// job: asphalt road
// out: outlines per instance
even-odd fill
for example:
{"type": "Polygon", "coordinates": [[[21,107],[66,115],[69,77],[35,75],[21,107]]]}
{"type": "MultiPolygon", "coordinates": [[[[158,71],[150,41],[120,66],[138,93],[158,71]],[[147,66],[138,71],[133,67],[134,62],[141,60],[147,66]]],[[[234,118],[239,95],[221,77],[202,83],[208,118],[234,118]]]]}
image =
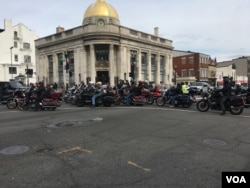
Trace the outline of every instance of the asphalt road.
{"type": "Polygon", "coordinates": [[[42,111],[36,112],[30,111],[8,110],[5,105],[0,105],[0,187],[9,188],[133,188],[221,188],[221,172],[226,171],[250,171],[250,128],[249,124],[250,116],[250,109],[246,109],[241,116],[234,116],[227,113],[225,116],[220,116],[218,111],[210,111],[206,113],[198,112],[193,105],[190,109],[177,108],[173,109],[154,106],[132,107],[120,106],[107,108],[103,107],[94,108],[84,107],[76,107],[67,104],[63,104],[54,111],[42,111]]]}

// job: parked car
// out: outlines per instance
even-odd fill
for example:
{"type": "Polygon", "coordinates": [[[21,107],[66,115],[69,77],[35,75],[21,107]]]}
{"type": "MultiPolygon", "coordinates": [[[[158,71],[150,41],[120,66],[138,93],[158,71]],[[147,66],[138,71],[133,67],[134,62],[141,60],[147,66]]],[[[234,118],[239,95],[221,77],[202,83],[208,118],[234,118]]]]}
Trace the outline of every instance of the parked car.
{"type": "Polygon", "coordinates": [[[17,89],[23,90],[22,91],[27,89],[27,87],[26,87],[20,83],[16,81],[10,80],[12,81],[0,81],[0,101],[2,104],[6,104],[5,103],[10,95],[17,89]]]}
{"type": "Polygon", "coordinates": [[[196,90],[197,92],[197,94],[202,94],[202,93],[207,91],[214,88],[211,86],[206,82],[193,82],[190,87],[191,88],[196,90]]]}

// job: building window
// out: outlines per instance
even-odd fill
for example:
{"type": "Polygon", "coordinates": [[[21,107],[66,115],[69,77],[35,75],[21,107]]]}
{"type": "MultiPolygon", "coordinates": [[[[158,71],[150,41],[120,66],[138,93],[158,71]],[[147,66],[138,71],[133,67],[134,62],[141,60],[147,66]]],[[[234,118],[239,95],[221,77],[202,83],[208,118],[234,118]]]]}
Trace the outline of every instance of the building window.
{"type": "Polygon", "coordinates": [[[15,46],[13,47],[18,48],[18,44],[15,40],[14,45],[15,46]]]}
{"type": "Polygon", "coordinates": [[[186,57],[182,57],[184,58],[181,58],[181,61],[182,65],[186,64],[186,57]]]}
{"type": "Polygon", "coordinates": [[[194,57],[189,57],[189,64],[194,64],[194,57]]]}
{"type": "Polygon", "coordinates": [[[15,62],[18,62],[18,55],[14,55],[15,62]]]}
{"type": "Polygon", "coordinates": [[[24,63],[31,63],[31,56],[27,55],[25,55],[24,58],[24,63]]]}
{"type": "Polygon", "coordinates": [[[17,68],[15,67],[9,67],[9,74],[17,74],[17,68]]]}
{"type": "Polygon", "coordinates": [[[156,80],[156,70],[157,72],[156,67],[157,62],[155,61],[157,61],[156,56],[155,54],[151,54],[151,81],[155,82],[156,80]]]}
{"type": "Polygon", "coordinates": [[[141,62],[142,64],[146,64],[147,60],[147,54],[145,53],[141,53],[141,62]]]}
{"type": "Polygon", "coordinates": [[[18,37],[18,32],[16,31],[14,31],[14,38],[17,39],[18,37]]]}
{"type": "Polygon", "coordinates": [[[142,65],[141,70],[141,78],[142,80],[146,80],[147,78],[147,53],[143,52],[141,54],[141,65],[142,63],[141,67],[142,65]]]}
{"type": "Polygon", "coordinates": [[[194,76],[194,69],[189,69],[189,74],[190,78],[192,76],[194,76]]]}
{"type": "Polygon", "coordinates": [[[164,79],[164,73],[165,61],[165,57],[164,56],[160,56],[160,80],[163,81],[164,79]]]}
{"type": "Polygon", "coordinates": [[[109,61],[109,46],[107,45],[97,45],[96,47],[95,45],[95,49],[96,59],[98,61],[109,61]]]}
{"type": "Polygon", "coordinates": [[[26,49],[30,49],[30,43],[23,43],[23,48],[26,49]]]}
{"type": "Polygon", "coordinates": [[[186,70],[182,70],[182,77],[186,77],[187,75],[187,74],[186,70]]]}

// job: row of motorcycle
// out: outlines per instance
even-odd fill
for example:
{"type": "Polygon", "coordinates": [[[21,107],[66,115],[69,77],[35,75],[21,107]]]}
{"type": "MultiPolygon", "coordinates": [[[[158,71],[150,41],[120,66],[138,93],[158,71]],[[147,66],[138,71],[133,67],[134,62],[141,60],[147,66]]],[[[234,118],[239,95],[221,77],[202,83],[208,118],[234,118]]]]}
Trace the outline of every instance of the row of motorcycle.
{"type": "MultiPolygon", "coordinates": [[[[140,95],[135,95],[128,100],[129,105],[134,105],[141,106],[146,104],[151,105],[155,103],[159,106],[163,106],[166,104],[168,104],[171,98],[167,89],[162,91],[158,88],[151,89],[143,88],[140,95]]],[[[126,87],[120,89],[114,88],[104,88],[104,94],[99,97],[97,97],[96,102],[96,106],[104,106],[108,107],[112,105],[116,105],[127,104],[127,100],[128,88],[126,87]]],[[[77,89],[73,88],[69,90],[69,92],[63,97],[63,101],[67,103],[81,107],[82,106],[87,106],[92,105],[92,97],[95,93],[95,91],[88,87],[80,87],[77,89]]],[[[187,108],[191,106],[195,101],[195,92],[191,89],[188,94],[180,95],[176,98],[175,102],[175,106],[181,106],[187,108]]]]}
{"type": "MultiPolygon", "coordinates": [[[[192,88],[188,90],[188,94],[181,94],[175,99],[174,103],[175,107],[179,107],[188,108],[194,103],[196,103],[196,108],[201,112],[207,112],[209,109],[214,110],[220,110],[220,99],[222,96],[222,89],[216,89],[210,90],[202,95],[202,99],[197,101],[195,97],[196,95],[196,90],[192,88]]],[[[139,105],[139,106],[147,104],[150,105],[156,103],[157,106],[164,106],[169,104],[172,97],[168,89],[162,91],[162,90],[156,88],[154,89],[145,89],[147,88],[141,90],[141,95],[133,96],[129,102],[129,105],[139,105]]],[[[239,115],[243,112],[244,108],[250,108],[250,90],[246,90],[240,93],[233,92],[229,99],[225,101],[225,106],[227,111],[234,115],[239,115]]],[[[115,88],[109,89],[106,88],[105,93],[101,96],[96,99],[96,106],[104,106],[108,107],[114,105],[126,104],[127,88],[119,89],[115,88]]],[[[66,103],[70,103],[74,105],[81,106],[87,106],[92,104],[92,96],[95,94],[86,88],[81,89],[77,89],[73,91],[69,91],[63,98],[66,103]]]]}
{"type": "Polygon", "coordinates": [[[46,93],[45,93],[43,98],[38,100],[38,97],[35,89],[28,88],[28,89],[19,88],[8,94],[8,98],[3,102],[6,103],[7,108],[12,109],[18,108],[18,109],[23,111],[31,109],[35,109],[38,108],[38,110],[54,110],[61,105],[62,97],[62,92],[54,91],[50,90],[46,90],[46,93]]]}
{"type": "MultiPolygon", "coordinates": [[[[79,107],[92,105],[92,96],[97,93],[94,88],[82,85],[76,89],[72,87],[63,97],[62,92],[54,91],[48,91],[47,95],[39,101],[39,108],[42,110],[54,110],[61,105],[61,102],[70,103],[79,107]]],[[[201,100],[196,101],[195,97],[196,91],[192,89],[188,90],[188,94],[181,94],[175,99],[174,104],[177,107],[181,107],[188,108],[194,103],[196,103],[196,108],[201,112],[207,112],[209,109],[214,110],[220,110],[220,99],[222,95],[221,89],[216,89],[216,88],[203,94],[201,100]]],[[[160,90],[159,88],[149,89],[145,88],[141,90],[141,95],[135,96],[132,97],[129,102],[129,105],[134,105],[141,106],[146,104],[151,105],[155,103],[159,106],[164,106],[168,104],[171,100],[171,96],[168,90],[160,90]]],[[[9,94],[5,101],[7,108],[12,109],[17,108],[23,110],[34,109],[37,101],[37,96],[35,90],[31,92],[29,89],[24,90],[20,88],[16,90],[9,94]]],[[[96,98],[96,106],[102,106],[109,107],[112,105],[117,105],[126,104],[127,97],[128,91],[126,87],[120,89],[114,88],[110,88],[106,87],[104,90],[104,94],[96,98]]],[[[232,94],[230,98],[225,102],[225,106],[227,111],[234,115],[238,115],[242,113],[245,108],[250,108],[250,90],[246,90],[240,93],[236,93],[232,94]]]]}

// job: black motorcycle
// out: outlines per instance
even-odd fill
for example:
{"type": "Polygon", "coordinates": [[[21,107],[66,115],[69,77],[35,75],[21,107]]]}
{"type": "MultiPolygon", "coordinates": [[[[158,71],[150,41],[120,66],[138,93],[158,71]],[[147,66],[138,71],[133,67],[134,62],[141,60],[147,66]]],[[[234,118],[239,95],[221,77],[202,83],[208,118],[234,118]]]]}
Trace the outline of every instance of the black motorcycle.
{"type": "MultiPolygon", "coordinates": [[[[195,101],[194,95],[194,91],[189,89],[188,94],[179,94],[176,98],[174,104],[176,107],[181,106],[185,108],[189,108],[195,101]]],[[[169,104],[171,100],[172,97],[169,90],[167,90],[163,95],[162,97],[157,98],[156,103],[159,106],[164,106],[165,104],[169,104]]]]}
{"type": "MultiPolygon", "coordinates": [[[[209,109],[214,110],[221,110],[220,107],[220,98],[222,97],[222,93],[221,90],[217,89],[215,89],[209,93],[205,93],[200,101],[198,101],[196,106],[199,112],[207,112],[209,109]]],[[[235,115],[239,115],[243,112],[244,106],[244,102],[243,97],[234,95],[230,96],[230,99],[226,100],[225,105],[224,103],[226,111],[228,111],[232,114],[235,115]]]]}
{"type": "MultiPolygon", "coordinates": [[[[82,107],[88,105],[86,106],[91,106],[92,104],[92,96],[95,94],[84,91],[82,91],[78,96],[77,94],[76,101],[77,102],[75,102],[77,106],[82,107]]],[[[96,98],[96,106],[102,106],[102,105],[106,107],[110,107],[111,105],[115,103],[115,101],[113,97],[112,97],[110,93],[105,93],[100,96],[96,98]]]]}

